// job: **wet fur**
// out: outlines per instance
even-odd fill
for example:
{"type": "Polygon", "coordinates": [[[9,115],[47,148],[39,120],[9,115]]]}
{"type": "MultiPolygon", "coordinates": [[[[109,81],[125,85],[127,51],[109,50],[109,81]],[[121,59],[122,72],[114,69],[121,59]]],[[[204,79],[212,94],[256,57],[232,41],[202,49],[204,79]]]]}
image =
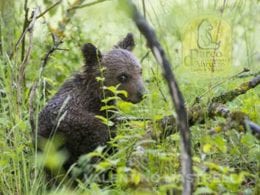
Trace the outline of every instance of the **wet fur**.
{"type": "MultiPolygon", "coordinates": [[[[88,43],[83,46],[82,51],[85,63],[81,72],[77,73],[63,84],[60,89],[50,100],[40,113],[39,118],[38,134],[39,138],[49,138],[56,134],[62,135],[64,139],[64,146],[69,153],[69,158],[66,162],[65,169],[69,168],[71,164],[75,163],[78,159],[80,155],[91,152],[100,145],[105,145],[111,136],[111,133],[106,125],[102,123],[99,119],[94,116],[101,115],[105,117],[105,112],[100,111],[102,104],[103,95],[100,82],[96,81],[96,77],[100,75],[100,65],[106,67],[105,74],[105,85],[108,86],[120,84],[119,83],[117,78],[123,71],[130,75],[131,79],[128,83],[121,84],[119,88],[128,91],[128,97],[124,99],[135,103],[141,101],[144,90],[144,86],[141,75],[141,67],[138,61],[131,52],[135,44],[133,38],[132,34],[129,34],[110,51],[104,54],[103,54],[93,45],[88,43]]],[[[112,132],[112,136],[116,135],[112,132]]]]}

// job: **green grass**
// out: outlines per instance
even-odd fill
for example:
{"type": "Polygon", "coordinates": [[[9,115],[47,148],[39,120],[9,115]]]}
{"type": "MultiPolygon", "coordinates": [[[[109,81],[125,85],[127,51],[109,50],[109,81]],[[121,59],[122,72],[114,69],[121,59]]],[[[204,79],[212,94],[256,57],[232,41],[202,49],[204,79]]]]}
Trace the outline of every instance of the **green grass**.
{"type": "MultiPolygon", "coordinates": [[[[76,187],[72,188],[68,180],[53,188],[48,189],[48,182],[44,177],[41,165],[41,159],[32,143],[33,138],[29,121],[29,107],[31,88],[35,81],[39,81],[34,100],[35,116],[56,91],[63,81],[83,64],[80,47],[84,42],[92,42],[103,52],[108,51],[121,38],[128,32],[133,32],[136,40],[135,55],[140,59],[148,52],[145,39],[141,36],[131,20],[124,14],[124,9],[114,0],[76,10],[64,31],[64,42],[59,46],[64,50],[57,50],[52,55],[43,71],[40,68],[41,60],[53,44],[49,24],[54,32],[58,28],[58,22],[65,16],[64,12],[72,1],[64,1],[44,17],[36,21],[34,31],[32,52],[25,70],[25,86],[18,79],[22,48],[20,43],[13,58],[9,57],[22,32],[24,19],[23,2],[9,1],[16,5],[4,10],[5,5],[1,2],[1,23],[0,35],[1,42],[0,67],[0,194],[142,194],[162,194],[171,189],[181,190],[180,160],[180,140],[178,132],[162,141],[152,140],[145,135],[149,130],[158,134],[162,131],[154,121],[166,115],[172,114],[174,110],[169,97],[167,86],[161,75],[161,69],[153,57],[151,53],[142,61],[144,77],[148,91],[147,98],[141,103],[137,105],[126,104],[122,103],[118,105],[121,109],[123,117],[130,115],[142,118],[153,118],[152,122],[131,121],[118,125],[118,135],[113,142],[118,148],[118,152],[111,156],[103,156],[100,149],[94,154],[102,157],[103,161],[97,166],[91,177],[78,183],[76,187]],[[102,188],[97,183],[98,174],[111,167],[116,168],[117,174],[112,176],[115,182],[102,188]],[[18,89],[22,85],[22,89],[20,95],[18,89]]],[[[191,106],[197,96],[205,93],[202,99],[204,104],[211,98],[237,86],[253,77],[229,79],[244,68],[248,68],[253,72],[258,72],[260,63],[260,44],[258,36],[260,32],[260,5],[258,0],[245,1],[247,0],[227,1],[222,16],[220,11],[224,1],[189,0],[179,1],[145,1],[146,18],[153,25],[171,63],[175,74],[186,101],[187,106],[191,106]],[[232,61],[229,69],[224,69],[221,73],[199,72],[192,71],[182,66],[182,43],[185,26],[193,19],[202,15],[221,17],[228,22],[232,30],[232,61]],[[223,83],[214,88],[217,83],[223,83]]],[[[206,123],[202,125],[196,125],[192,127],[192,139],[196,194],[210,193],[215,194],[229,194],[241,192],[245,194],[259,194],[260,189],[259,170],[260,154],[259,141],[249,132],[241,132],[235,129],[230,129],[210,136],[209,131],[225,121],[221,118],[211,120],[206,118],[206,123]]],[[[260,124],[260,91],[258,87],[228,103],[228,108],[234,111],[239,110],[247,113],[252,121],[260,124]]],[[[43,11],[54,2],[37,0],[27,2],[30,11],[38,4],[43,11]]],[[[91,154],[82,157],[79,164],[84,164],[91,154]]],[[[29,33],[24,44],[27,51],[29,43],[29,33]]],[[[136,1],[138,7],[143,10],[142,1],[136,1]]],[[[60,154],[50,154],[53,161],[60,154]]],[[[81,170],[74,170],[74,174],[81,170]]]]}

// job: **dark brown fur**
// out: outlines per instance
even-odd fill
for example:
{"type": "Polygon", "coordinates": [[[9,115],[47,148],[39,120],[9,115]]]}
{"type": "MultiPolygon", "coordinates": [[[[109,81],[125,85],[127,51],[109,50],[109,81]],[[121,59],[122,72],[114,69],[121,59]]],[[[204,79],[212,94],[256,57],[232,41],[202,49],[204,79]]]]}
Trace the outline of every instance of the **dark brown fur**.
{"type": "Polygon", "coordinates": [[[141,66],[131,52],[134,46],[134,42],[132,34],[129,34],[110,51],[104,54],[102,54],[96,47],[91,44],[85,44],[82,49],[82,51],[85,61],[83,71],[76,74],[62,85],[59,91],[54,95],[41,112],[39,116],[39,128],[38,133],[40,137],[48,138],[57,133],[62,135],[65,139],[65,147],[69,154],[69,159],[66,164],[68,168],[72,163],[76,162],[80,155],[91,152],[98,146],[106,144],[110,137],[109,128],[94,116],[101,115],[105,117],[105,112],[100,111],[102,104],[103,95],[100,82],[96,81],[96,77],[100,75],[100,66],[104,66],[106,69],[104,73],[105,80],[104,82],[105,86],[115,86],[120,84],[119,89],[124,90],[128,92],[128,97],[122,97],[124,100],[136,103],[142,100],[142,98],[144,91],[144,86],[141,74],[141,66]],[[125,77],[127,77],[127,81],[125,81],[125,77]]]}

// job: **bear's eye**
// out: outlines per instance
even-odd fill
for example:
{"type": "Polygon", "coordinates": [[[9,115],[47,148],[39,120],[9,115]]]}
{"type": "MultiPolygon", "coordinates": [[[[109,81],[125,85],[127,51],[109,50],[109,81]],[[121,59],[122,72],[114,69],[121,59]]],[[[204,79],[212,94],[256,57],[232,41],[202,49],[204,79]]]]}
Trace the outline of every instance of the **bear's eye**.
{"type": "Polygon", "coordinates": [[[118,76],[118,81],[122,83],[128,82],[127,81],[128,79],[128,75],[124,74],[122,74],[118,76]]]}

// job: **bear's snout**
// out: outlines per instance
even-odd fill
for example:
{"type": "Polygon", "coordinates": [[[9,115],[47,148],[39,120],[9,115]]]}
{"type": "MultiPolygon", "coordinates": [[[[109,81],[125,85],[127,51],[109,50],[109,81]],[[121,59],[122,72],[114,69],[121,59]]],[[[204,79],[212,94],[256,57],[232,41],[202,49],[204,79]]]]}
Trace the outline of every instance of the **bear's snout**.
{"type": "Polygon", "coordinates": [[[129,101],[131,102],[135,104],[135,103],[139,103],[140,102],[144,99],[146,91],[144,87],[140,87],[142,88],[138,89],[136,93],[134,98],[131,100],[129,101]]]}
{"type": "Polygon", "coordinates": [[[138,91],[137,93],[137,97],[140,101],[143,100],[144,94],[143,92],[138,91]]]}
{"type": "Polygon", "coordinates": [[[137,103],[141,102],[144,98],[145,96],[145,92],[143,91],[138,91],[136,97],[136,101],[132,103],[137,103]]]}

